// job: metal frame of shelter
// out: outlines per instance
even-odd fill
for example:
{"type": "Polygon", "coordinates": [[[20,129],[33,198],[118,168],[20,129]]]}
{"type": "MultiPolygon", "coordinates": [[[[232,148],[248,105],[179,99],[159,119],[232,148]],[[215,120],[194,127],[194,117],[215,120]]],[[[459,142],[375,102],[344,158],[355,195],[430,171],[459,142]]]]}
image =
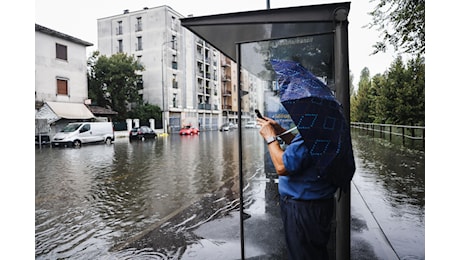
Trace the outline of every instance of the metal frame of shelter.
{"type": "MultiPolygon", "coordinates": [[[[339,3],[262,10],[195,17],[181,18],[182,25],[209,43],[225,55],[237,62],[238,71],[241,72],[241,45],[246,43],[303,36],[307,35],[332,34],[333,47],[331,87],[335,93],[337,99],[342,105],[348,121],[350,101],[349,90],[349,64],[348,41],[348,16],[350,9],[350,2],[343,2],[339,3]]],[[[350,259],[350,193],[339,194],[340,200],[336,201],[336,218],[335,247],[336,259],[350,259]]],[[[241,114],[241,97],[246,94],[241,88],[241,73],[238,73],[237,79],[238,83],[238,122],[239,159],[240,205],[241,256],[244,260],[243,198],[242,137],[241,114]]]]}

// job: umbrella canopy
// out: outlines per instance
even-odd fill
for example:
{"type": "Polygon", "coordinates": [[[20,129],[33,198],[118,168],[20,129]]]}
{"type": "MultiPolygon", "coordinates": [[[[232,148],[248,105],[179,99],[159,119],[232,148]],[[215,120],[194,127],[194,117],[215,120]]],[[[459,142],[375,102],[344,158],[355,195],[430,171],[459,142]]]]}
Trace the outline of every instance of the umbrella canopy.
{"type": "Polygon", "coordinates": [[[348,124],[344,116],[342,107],[328,87],[314,75],[300,64],[292,61],[272,60],[271,64],[278,77],[280,100],[294,122],[308,149],[309,153],[318,172],[318,177],[329,179],[335,184],[346,191],[347,189],[347,183],[352,177],[355,170],[355,166],[351,143],[351,139],[348,124]]]}

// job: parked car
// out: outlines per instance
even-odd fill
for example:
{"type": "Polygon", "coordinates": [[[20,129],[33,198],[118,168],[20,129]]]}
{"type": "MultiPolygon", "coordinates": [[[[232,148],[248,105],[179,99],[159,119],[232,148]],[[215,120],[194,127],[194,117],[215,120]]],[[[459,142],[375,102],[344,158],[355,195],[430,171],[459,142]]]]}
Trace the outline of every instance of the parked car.
{"type": "Polygon", "coordinates": [[[147,126],[141,126],[137,128],[132,128],[130,132],[129,133],[129,139],[130,141],[137,140],[156,139],[157,138],[157,134],[154,130],[147,126]]]}
{"type": "Polygon", "coordinates": [[[226,123],[227,124],[223,124],[220,128],[219,131],[229,131],[230,129],[230,124],[226,123]]]}
{"type": "Polygon", "coordinates": [[[38,145],[47,145],[51,143],[51,140],[50,135],[49,135],[46,133],[40,133],[35,135],[35,144],[38,145]]]}
{"type": "Polygon", "coordinates": [[[68,146],[79,147],[83,144],[92,143],[104,143],[110,144],[115,141],[115,137],[112,122],[77,122],[75,123],[70,123],[66,126],[52,138],[51,142],[52,146],[68,146]]]}
{"type": "Polygon", "coordinates": [[[245,128],[258,128],[258,126],[256,122],[254,121],[249,121],[245,124],[245,128]]]}
{"type": "Polygon", "coordinates": [[[181,129],[180,128],[179,135],[194,135],[199,134],[199,129],[191,126],[192,125],[188,125],[186,126],[181,129]]]}
{"type": "Polygon", "coordinates": [[[231,122],[230,122],[223,124],[219,129],[219,131],[229,131],[235,129],[239,128],[238,127],[238,125],[231,122]]]}

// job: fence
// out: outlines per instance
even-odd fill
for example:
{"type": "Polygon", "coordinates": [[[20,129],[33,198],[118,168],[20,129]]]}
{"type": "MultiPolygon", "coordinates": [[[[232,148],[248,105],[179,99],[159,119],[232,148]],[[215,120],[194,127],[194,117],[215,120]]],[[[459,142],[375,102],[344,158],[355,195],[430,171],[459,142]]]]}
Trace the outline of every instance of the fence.
{"type": "Polygon", "coordinates": [[[380,138],[385,138],[388,136],[389,140],[392,141],[393,136],[401,138],[403,146],[406,144],[406,140],[417,141],[422,141],[424,146],[425,138],[425,127],[423,126],[394,125],[390,124],[363,123],[363,122],[351,122],[351,128],[353,128],[368,132],[374,137],[377,133],[380,138]]]}

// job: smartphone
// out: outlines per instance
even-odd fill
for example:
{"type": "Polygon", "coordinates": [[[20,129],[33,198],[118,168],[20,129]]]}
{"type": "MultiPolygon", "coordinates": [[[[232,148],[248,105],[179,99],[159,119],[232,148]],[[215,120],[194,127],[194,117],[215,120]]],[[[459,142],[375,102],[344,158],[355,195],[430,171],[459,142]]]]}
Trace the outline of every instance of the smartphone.
{"type": "Polygon", "coordinates": [[[266,120],[262,115],[258,109],[255,109],[255,112],[258,118],[266,120]]]}

